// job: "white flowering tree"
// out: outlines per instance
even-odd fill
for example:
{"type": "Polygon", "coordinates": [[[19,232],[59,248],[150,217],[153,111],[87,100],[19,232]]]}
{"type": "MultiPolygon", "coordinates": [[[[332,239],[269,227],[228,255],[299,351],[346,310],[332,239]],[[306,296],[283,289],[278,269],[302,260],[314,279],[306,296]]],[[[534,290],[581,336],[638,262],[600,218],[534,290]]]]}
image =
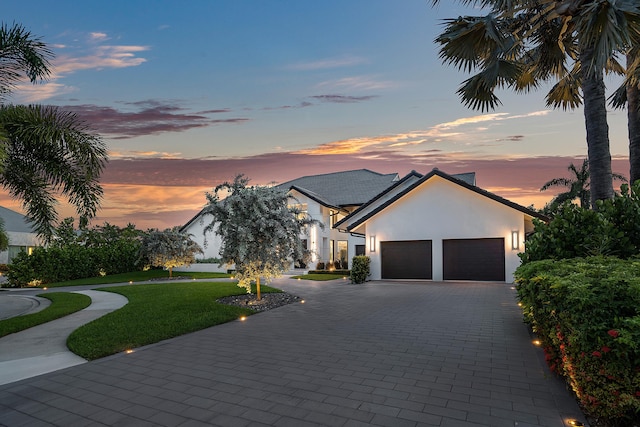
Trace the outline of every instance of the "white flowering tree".
{"type": "Polygon", "coordinates": [[[162,231],[156,230],[152,230],[146,233],[143,237],[140,252],[140,259],[152,266],[168,269],[169,273],[169,277],[172,277],[172,269],[175,267],[189,265],[195,262],[195,254],[203,252],[201,247],[191,239],[189,234],[180,232],[175,228],[162,231]]]}
{"type": "Polygon", "coordinates": [[[212,193],[206,193],[208,203],[203,211],[204,217],[211,216],[211,222],[205,227],[204,234],[212,231],[221,237],[220,264],[235,264],[238,285],[251,293],[251,283],[255,281],[257,300],[261,300],[260,287],[261,277],[267,282],[288,270],[293,260],[305,260],[309,258],[309,251],[303,247],[300,237],[307,227],[318,222],[298,209],[296,201],[285,190],[271,186],[248,186],[249,179],[239,174],[232,183],[226,182],[217,186],[212,193]]]}

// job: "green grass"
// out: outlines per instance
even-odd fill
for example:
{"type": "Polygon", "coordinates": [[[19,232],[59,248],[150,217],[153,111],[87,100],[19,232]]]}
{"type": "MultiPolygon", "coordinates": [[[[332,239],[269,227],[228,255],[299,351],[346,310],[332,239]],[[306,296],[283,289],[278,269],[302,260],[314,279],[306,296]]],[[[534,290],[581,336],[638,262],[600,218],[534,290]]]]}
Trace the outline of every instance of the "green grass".
{"type": "MultiPolygon", "coordinates": [[[[243,315],[254,314],[253,310],[216,303],[216,299],[226,296],[243,294],[243,290],[232,282],[184,282],[115,287],[102,290],[121,294],[128,298],[129,303],[123,307],[75,330],[67,340],[67,345],[71,351],[86,359],[92,360],[153,343],[237,319],[243,315]]],[[[267,286],[261,286],[262,292],[278,292],[278,290],[267,286]]]]}
{"type": "Polygon", "coordinates": [[[309,274],[296,276],[292,276],[293,279],[297,279],[317,281],[326,281],[346,278],[350,277],[340,274],[316,274],[313,273],[309,274]]]}
{"type": "Polygon", "coordinates": [[[55,292],[37,295],[51,300],[51,305],[43,310],[39,312],[11,318],[0,321],[0,337],[27,329],[34,326],[51,321],[78,311],[83,309],[91,304],[91,298],[82,294],[63,292],[55,292]]]}
{"type": "MultiPolygon", "coordinates": [[[[147,271],[140,271],[110,275],[98,277],[79,279],[42,285],[42,287],[53,288],[58,287],[88,285],[108,284],[113,283],[123,283],[144,281],[161,278],[169,278],[169,271],[159,270],[149,270],[147,271]]],[[[232,276],[226,273],[202,272],[174,272],[173,277],[179,276],[198,279],[203,279],[228,278],[232,276]]]]}

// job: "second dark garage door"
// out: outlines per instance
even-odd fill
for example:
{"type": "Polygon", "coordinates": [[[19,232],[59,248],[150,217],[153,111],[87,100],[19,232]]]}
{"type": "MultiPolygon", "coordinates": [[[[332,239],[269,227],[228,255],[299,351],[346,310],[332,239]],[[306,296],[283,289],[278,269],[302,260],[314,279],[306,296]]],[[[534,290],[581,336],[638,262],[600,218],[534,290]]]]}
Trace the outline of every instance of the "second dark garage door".
{"type": "Polygon", "coordinates": [[[432,244],[431,240],[418,240],[416,241],[384,241],[380,243],[381,257],[381,275],[382,279],[432,279],[432,244]]]}
{"type": "Polygon", "coordinates": [[[443,240],[443,276],[444,280],[467,280],[490,281],[505,281],[505,261],[504,238],[487,238],[485,239],[457,239],[443,240]]]}

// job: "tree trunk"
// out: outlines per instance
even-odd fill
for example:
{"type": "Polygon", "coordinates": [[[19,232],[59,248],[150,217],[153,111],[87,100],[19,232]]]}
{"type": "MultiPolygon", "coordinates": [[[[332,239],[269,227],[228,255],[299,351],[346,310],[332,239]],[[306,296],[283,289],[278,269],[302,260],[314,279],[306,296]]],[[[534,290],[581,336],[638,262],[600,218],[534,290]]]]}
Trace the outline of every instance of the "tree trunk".
{"type": "Polygon", "coordinates": [[[172,278],[172,267],[170,267],[169,270],[169,278],[172,278]]]}
{"type": "MultiPolygon", "coordinates": [[[[630,175],[630,183],[633,184],[636,180],[640,179],[640,90],[638,86],[627,85],[628,119],[629,147],[630,175]]],[[[631,54],[627,54],[627,67],[630,67],[635,57],[631,54]]]]}
{"type": "Polygon", "coordinates": [[[260,279],[261,278],[257,277],[256,282],[256,288],[257,300],[260,301],[261,299],[260,281],[260,279]]]}
{"type": "Polygon", "coordinates": [[[584,109],[590,178],[591,206],[596,209],[596,201],[612,198],[614,194],[612,177],[610,147],[609,140],[607,118],[605,88],[602,70],[590,70],[593,56],[593,47],[588,47],[581,50],[580,59],[582,66],[582,88],[584,99],[584,109]]]}

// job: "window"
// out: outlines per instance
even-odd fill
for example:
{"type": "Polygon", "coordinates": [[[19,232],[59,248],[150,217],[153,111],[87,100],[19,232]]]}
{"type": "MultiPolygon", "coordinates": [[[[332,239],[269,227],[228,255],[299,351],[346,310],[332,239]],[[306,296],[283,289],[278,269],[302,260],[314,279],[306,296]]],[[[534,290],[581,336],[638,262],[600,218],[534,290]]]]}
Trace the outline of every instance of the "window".
{"type": "Polygon", "coordinates": [[[329,250],[329,261],[334,262],[335,258],[334,253],[335,255],[335,242],[334,240],[330,240],[329,245],[330,243],[329,250]]]}
{"type": "Polygon", "coordinates": [[[31,254],[35,248],[34,246],[11,246],[11,244],[8,248],[8,263],[11,263],[12,259],[16,257],[20,252],[25,252],[29,255],[32,255],[31,254]]]}
{"type": "Polygon", "coordinates": [[[348,260],[348,241],[344,240],[339,240],[338,243],[338,249],[337,247],[338,253],[338,257],[341,262],[347,262],[348,260]]]}

